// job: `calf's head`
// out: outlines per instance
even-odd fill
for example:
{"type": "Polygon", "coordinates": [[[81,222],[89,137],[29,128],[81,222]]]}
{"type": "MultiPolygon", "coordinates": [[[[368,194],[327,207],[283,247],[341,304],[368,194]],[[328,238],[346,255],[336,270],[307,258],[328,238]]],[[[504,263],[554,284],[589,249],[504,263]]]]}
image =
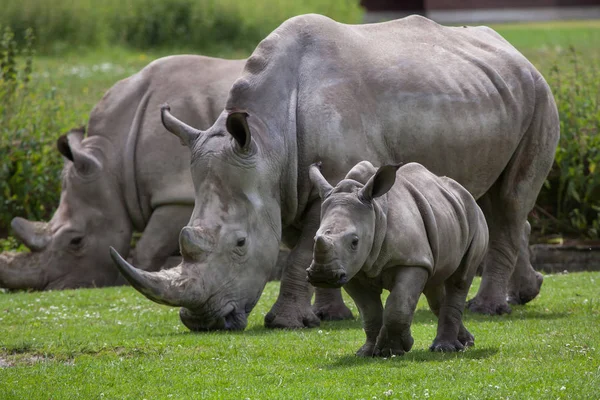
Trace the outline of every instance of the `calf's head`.
{"type": "MultiPolygon", "coordinates": [[[[376,231],[377,220],[384,217],[376,209],[375,199],[387,193],[394,184],[398,166],[392,165],[383,166],[363,184],[353,178],[364,174],[365,167],[374,169],[369,162],[361,162],[350,171],[347,176],[334,187],[330,185],[321,173],[318,165],[311,165],[309,172],[310,180],[317,189],[322,200],[320,225],[315,238],[312,263],[307,270],[308,280],[312,285],[320,287],[341,287],[359,272],[373,253],[376,231]]],[[[378,226],[380,230],[386,226],[378,226]]]]}
{"type": "Polygon", "coordinates": [[[182,229],[179,239],[182,263],[172,270],[150,273],[139,270],[127,263],[113,251],[113,257],[122,273],[136,289],[153,301],[174,306],[181,306],[180,319],[191,330],[213,330],[217,329],[240,330],[246,327],[248,315],[258,300],[276,262],[281,234],[280,190],[277,160],[280,154],[267,152],[273,145],[261,137],[264,125],[244,112],[223,112],[213,126],[206,131],[197,130],[176,119],[170,112],[167,105],[161,109],[164,126],[180,138],[181,142],[189,147],[192,153],[191,168],[195,192],[195,206],[188,225],[182,229]]]}
{"type": "Polygon", "coordinates": [[[34,222],[18,217],[13,219],[11,224],[15,236],[29,248],[32,252],[4,258],[0,265],[0,287],[15,289],[33,289],[40,290],[113,285],[118,277],[106,249],[111,245],[123,251],[128,251],[131,232],[129,220],[123,205],[117,179],[106,166],[111,144],[105,138],[91,137],[84,140],[84,129],[72,130],[58,139],[57,148],[65,158],[59,207],[49,222],[34,222]]]}

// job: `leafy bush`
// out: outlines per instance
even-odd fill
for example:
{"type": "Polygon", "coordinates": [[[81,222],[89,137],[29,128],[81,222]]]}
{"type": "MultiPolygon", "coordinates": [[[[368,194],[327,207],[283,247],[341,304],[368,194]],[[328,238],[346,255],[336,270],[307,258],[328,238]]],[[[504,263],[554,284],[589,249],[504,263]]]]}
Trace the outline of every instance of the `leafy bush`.
{"type": "Polygon", "coordinates": [[[165,0],[161,1],[147,0],[104,0],[100,2],[89,0],[68,1],[58,0],[4,0],[0,23],[11,27],[15,31],[22,32],[28,27],[34,28],[39,37],[39,49],[45,52],[60,50],[67,46],[92,46],[102,44],[118,44],[146,48],[161,46],[175,46],[179,48],[192,48],[206,51],[220,46],[253,47],[284,20],[296,15],[312,12],[327,15],[341,22],[360,23],[362,13],[358,0],[306,0],[299,2],[280,0],[165,0]]]}
{"type": "Polygon", "coordinates": [[[48,219],[57,203],[60,190],[60,178],[61,162],[60,157],[55,157],[55,148],[56,132],[64,119],[64,114],[60,99],[56,99],[54,90],[46,85],[30,85],[33,59],[33,33],[30,29],[25,33],[26,43],[21,49],[17,46],[11,28],[4,28],[1,44],[0,106],[0,231],[7,232],[12,217],[19,216],[35,219],[48,219]]]}
{"type": "Polygon", "coordinates": [[[561,135],[554,166],[538,199],[538,219],[535,226],[545,233],[561,233],[565,235],[595,239],[600,238],[600,78],[596,64],[590,60],[582,60],[582,56],[571,47],[566,58],[554,64],[547,76],[554,93],[560,117],[561,135]]]}

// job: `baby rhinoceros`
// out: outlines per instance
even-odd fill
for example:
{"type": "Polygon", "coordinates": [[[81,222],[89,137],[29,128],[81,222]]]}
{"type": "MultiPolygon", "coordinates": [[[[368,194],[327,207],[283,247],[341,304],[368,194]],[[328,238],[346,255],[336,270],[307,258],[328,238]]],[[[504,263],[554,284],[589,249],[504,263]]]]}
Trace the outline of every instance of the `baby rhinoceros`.
{"type": "Polygon", "coordinates": [[[403,166],[387,165],[377,169],[370,162],[362,161],[352,168],[345,178],[333,187],[326,181],[317,165],[310,166],[310,177],[322,200],[321,221],[315,239],[313,261],[307,271],[310,284],[321,287],[338,287],[343,285],[358,307],[366,335],[366,342],[356,353],[360,356],[382,356],[401,355],[410,350],[413,344],[410,328],[416,306],[421,293],[425,294],[431,309],[438,318],[437,336],[430,347],[431,351],[458,351],[474,344],[474,338],[462,324],[462,314],[469,288],[478,267],[484,257],[488,243],[488,229],[484,215],[469,192],[453,179],[436,176],[420,164],[410,163],[403,166]],[[381,299],[382,288],[390,291],[384,310],[381,299]]]}

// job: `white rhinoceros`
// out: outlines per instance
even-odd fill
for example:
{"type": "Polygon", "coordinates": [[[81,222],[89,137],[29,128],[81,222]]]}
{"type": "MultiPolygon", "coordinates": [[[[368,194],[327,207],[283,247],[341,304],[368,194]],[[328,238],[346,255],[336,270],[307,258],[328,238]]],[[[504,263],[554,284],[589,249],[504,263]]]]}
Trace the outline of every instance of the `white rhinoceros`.
{"type": "Polygon", "coordinates": [[[176,104],[177,110],[195,124],[208,127],[216,120],[226,102],[228,90],[242,71],[245,60],[227,60],[191,55],[159,58],[134,75],[119,82],[109,90],[91,112],[85,137],[83,129],[75,129],[58,139],[58,149],[65,158],[60,205],[49,223],[31,222],[21,218],[12,219],[12,227],[16,236],[31,249],[31,253],[0,253],[0,288],[41,290],[113,285],[119,282],[119,274],[109,257],[109,245],[125,253],[129,253],[132,231],[144,231],[137,245],[133,259],[145,270],[157,271],[178,248],[177,238],[181,229],[189,220],[194,204],[194,192],[189,168],[190,160],[189,153],[174,136],[166,134],[160,122],[159,105],[166,101],[176,104]]]}
{"type": "Polygon", "coordinates": [[[324,179],[316,165],[310,167],[309,175],[322,200],[320,225],[316,235],[311,266],[307,270],[308,281],[316,286],[331,287],[344,286],[360,310],[367,341],[357,352],[360,357],[401,355],[410,350],[414,342],[410,327],[420,295],[424,293],[433,312],[439,318],[436,338],[430,348],[433,351],[458,351],[474,344],[474,337],[462,324],[462,315],[468,292],[479,265],[485,256],[488,243],[488,228],[483,213],[470,193],[453,179],[436,176],[418,163],[409,163],[398,169],[399,165],[389,165],[376,169],[370,162],[362,161],[352,168],[343,180],[333,187],[324,179]],[[384,310],[381,300],[382,288],[390,291],[384,310]]]}
{"type": "MultiPolygon", "coordinates": [[[[315,14],[291,18],[264,39],[246,62],[244,72],[231,88],[225,109],[209,130],[197,130],[175,118],[165,106],[162,123],[191,147],[195,205],[189,224],[180,234],[183,263],[171,270],[153,273],[137,270],[113,253],[116,262],[132,284],[152,300],[182,306],[181,319],[191,329],[243,329],[275,263],[281,240],[293,248],[283,275],[278,300],[264,319],[267,327],[293,328],[319,325],[317,314],[333,317],[346,314],[338,288],[318,291],[313,309],[310,304],[312,289],[305,279],[312,256],[313,239],[319,224],[320,203],[308,179],[308,166],[321,159],[326,180],[338,182],[354,164],[365,159],[380,165],[416,161],[436,174],[449,176],[465,187],[479,202],[491,231],[481,288],[469,305],[471,310],[492,314],[510,312],[507,297],[509,282],[515,301],[528,301],[540,291],[541,279],[525,257],[517,260],[528,214],[551,167],[559,135],[558,113],[550,88],[532,64],[497,33],[486,27],[444,27],[418,15],[379,24],[345,25],[315,14]],[[515,267],[521,279],[509,281],[515,267]]],[[[185,116],[172,104],[173,113],[185,120],[185,116]]]]}

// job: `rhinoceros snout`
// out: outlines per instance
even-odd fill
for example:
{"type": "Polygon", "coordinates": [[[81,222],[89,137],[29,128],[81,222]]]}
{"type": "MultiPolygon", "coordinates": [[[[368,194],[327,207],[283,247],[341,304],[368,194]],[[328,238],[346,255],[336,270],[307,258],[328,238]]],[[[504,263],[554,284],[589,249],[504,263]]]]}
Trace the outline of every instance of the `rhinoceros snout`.
{"type": "Polygon", "coordinates": [[[247,321],[248,313],[240,310],[234,309],[223,317],[202,315],[190,310],[186,308],[180,308],[180,319],[185,326],[192,331],[196,332],[220,330],[244,330],[247,325],[247,321]]]}
{"type": "Polygon", "coordinates": [[[349,281],[347,274],[343,269],[339,268],[332,270],[328,268],[321,268],[320,266],[313,264],[307,271],[307,281],[316,287],[334,288],[341,287],[349,281]]]}

